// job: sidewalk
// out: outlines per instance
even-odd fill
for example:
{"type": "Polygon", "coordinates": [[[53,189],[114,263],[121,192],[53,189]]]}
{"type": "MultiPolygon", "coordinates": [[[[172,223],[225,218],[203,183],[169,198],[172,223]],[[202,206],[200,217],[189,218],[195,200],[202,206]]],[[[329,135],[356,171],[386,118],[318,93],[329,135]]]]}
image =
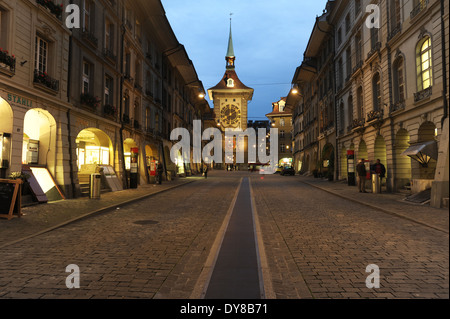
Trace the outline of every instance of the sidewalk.
{"type": "Polygon", "coordinates": [[[152,184],[148,184],[140,186],[136,189],[130,189],[113,192],[102,193],[100,199],[90,199],[87,197],[57,201],[44,204],[40,204],[22,208],[23,217],[15,217],[9,221],[6,219],[0,219],[0,248],[10,245],[15,242],[40,234],[94,214],[98,214],[112,208],[137,200],[141,199],[190,183],[201,178],[193,176],[194,177],[180,178],[169,182],[165,181],[160,185],[152,184]]]}
{"type": "Polygon", "coordinates": [[[384,212],[393,215],[399,216],[405,219],[419,223],[449,234],[449,213],[448,209],[439,209],[430,207],[429,204],[421,205],[404,201],[406,194],[396,193],[382,193],[376,194],[370,193],[359,193],[356,186],[348,186],[346,181],[335,181],[331,182],[325,179],[308,176],[299,176],[300,181],[314,187],[318,188],[335,195],[352,201],[384,212]]]}

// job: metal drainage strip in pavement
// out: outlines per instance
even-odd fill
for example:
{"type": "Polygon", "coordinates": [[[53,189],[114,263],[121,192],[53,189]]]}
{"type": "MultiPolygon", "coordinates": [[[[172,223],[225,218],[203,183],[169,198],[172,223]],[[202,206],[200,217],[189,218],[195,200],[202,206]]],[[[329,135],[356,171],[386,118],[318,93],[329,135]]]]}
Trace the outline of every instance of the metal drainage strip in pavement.
{"type": "Polygon", "coordinates": [[[134,224],[143,225],[149,225],[158,224],[158,221],[150,220],[137,220],[139,221],[135,221],[134,224]]]}
{"type": "Polygon", "coordinates": [[[222,244],[205,295],[205,299],[261,299],[260,282],[260,276],[258,268],[258,261],[257,248],[255,240],[249,180],[246,177],[242,182],[222,244]]]}

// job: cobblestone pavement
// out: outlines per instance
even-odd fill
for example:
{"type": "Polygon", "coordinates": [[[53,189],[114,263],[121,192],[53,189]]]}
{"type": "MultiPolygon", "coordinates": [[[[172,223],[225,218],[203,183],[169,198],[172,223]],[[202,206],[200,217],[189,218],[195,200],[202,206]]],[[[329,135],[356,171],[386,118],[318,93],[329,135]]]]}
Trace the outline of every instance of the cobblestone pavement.
{"type": "Polygon", "coordinates": [[[449,264],[448,211],[406,204],[396,194],[361,194],[341,183],[331,183],[299,176],[262,176],[256,173],[212,171],[207,179],[199,178],[183,179],[160,186],[151,185],[121,192],[103,194],[100,201],[84,199],[70,200],[26,208],[24,217],[9,221],[0,220],[0,298],[189,298],[196,287],[240,181],[242,176],[251,176],[251,186],[264,245],[264,265],[268,265],[271,292],[266,295],[284,299],[297,298],[448,298],[449,264]],[[65,267],[70,264],[76,264],[80,267],[81,289],[67,289],[65,282],[68,274],[65,267]],[[377,264],[380,270],[380,288],[366,288],[366,266],[370,264],[377,264]],[[149,197],[126,205],[121,203],[146,196],[155,193],[149,197]],[[91,216],[59,227],[66,222],[87,215],[91,216]],[[194,181],[181,187],[171,188],[187,181],[194,181]]]}
{"type": "MultiPolygon", "coordinates": [[[[338,184],[328,182],[320,187],[327,188],[334,187],[339,197],[305,183],[320,183],[297,176],[267,176],[262,178],[258,176],[251,179],[263,236],[266,253],[272,276],[273,288],[277,298],[449,298],[449,258],[448,211],[422,207],[419,212],[413,212],[415,207],[408,204],[377,198],[391,209],[389,213],[370,207],[370,201],[359,203],[343,198],[338,184]],[[380,273],[380,288],[366,288],[366,279],[372,272],[366,272],[366,267],[371,264],[378,265],[380,273]],[[447,220],[447,230],[436,230],[434,224],[444,228],[447,220]],[[427,213],[434,214],[436,221],[428,216],[420,216],[427,213]],[[432,225],[428,226],[423,224],[425,218],[432,225]],[[413,213],[406,217],[408,211],[413,213]]],[[[377,194],[360,194],[370,196],[380,196],[377,194]]]]}
{"type": "Polygon", "coordinates": [[[0,298],[189,298],[234,193],[229,191],[237,187],[240,178],[219,178],[210,177],[151,197],[71,224],[3,248],[0,252],[0,298]],[[65,271],[68,264],[76,264],[80,269],[80,289],[67,289],[65,282],[68,275],[65,271]]]}

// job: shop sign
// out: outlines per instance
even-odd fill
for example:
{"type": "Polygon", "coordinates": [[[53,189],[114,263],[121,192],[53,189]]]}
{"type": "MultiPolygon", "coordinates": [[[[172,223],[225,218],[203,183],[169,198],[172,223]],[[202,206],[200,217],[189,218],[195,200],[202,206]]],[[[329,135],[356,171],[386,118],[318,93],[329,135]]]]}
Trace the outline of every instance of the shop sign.
{"type": "Polygon", "coordinates": [[[32,100],[26,98],[21,96],[15,95],[11,93],[8,93],[7,96],[7,102],[11,105],[21,106],[25,106],[31,108],[33,107],[32,100]]]}

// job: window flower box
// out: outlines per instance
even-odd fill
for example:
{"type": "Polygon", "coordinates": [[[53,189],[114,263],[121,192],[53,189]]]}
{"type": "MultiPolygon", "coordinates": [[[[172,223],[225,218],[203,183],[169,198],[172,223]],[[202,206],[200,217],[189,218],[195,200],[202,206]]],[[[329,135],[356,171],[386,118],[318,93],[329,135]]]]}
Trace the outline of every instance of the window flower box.
{"type": "Polygon", "coordinates": [[[3,64],[10,69],[11,72],[15,73],[15,69],[16,59],[14,55],[9,55],[9,54],[8,50],[3,50],[1,47],[0,49],[0,63],[3,64]]]}
{"type": "Polygon", "coordinates": [[[114,116],[116,115],[117,111],[116,107],[112,105],[108,104],[105,104],[103,108],[104,114],[111,116],[115,117],[114,116]]]}
{"type": "Polygon", "coordinates": [[[38,70],[34,70],[34,77],[33,82],[37,84],[41,85],[55,92],[59,91],[59,81],[52,78],[45,72],[42,72],[38,70]]]}
{"type": "Polygon", "coordinates": [[[94,109],[98,108],[100,104],[100,100],[98,97],[94,97],[94,96],[88,93],[82,93],[80,97],[80,103],[84,105],[88,106],[93,109],[94,109]]]}
{"type": "Polygon", "coordinates": [[[58,5],[53,2],[54,1],[48,0],[36,0],[36,3],[46,8],[60,20],[61,20],[62,16],[63,8],[63,4],[58,5]]]}

